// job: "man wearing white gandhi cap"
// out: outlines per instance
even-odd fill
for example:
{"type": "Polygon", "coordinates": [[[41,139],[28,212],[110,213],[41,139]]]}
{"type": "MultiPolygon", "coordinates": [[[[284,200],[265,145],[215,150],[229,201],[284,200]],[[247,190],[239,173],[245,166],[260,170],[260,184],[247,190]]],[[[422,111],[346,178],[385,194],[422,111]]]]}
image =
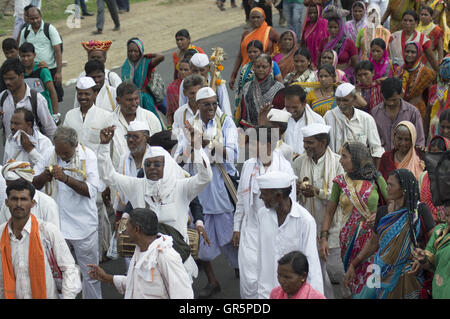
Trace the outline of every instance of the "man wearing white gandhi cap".
{"type": "Polygon", "coordinates": [[[268,299],[272,289],[279,285],[277,278],[277,261],[286,254],[295,250],[302,252],[308,258],[309,268],[307,282],[316,290],[323,293],[323,283],[317,246],[316,233],[316,224],[314,219],[308,211],[296,202],[292,201],[289,196],[291,188],[297,177],[280,171],[271,171],[256,178],[261,192],[260,197],[264,203],[264,207],[260,208],[257,215],[258,225],[257,269],[258,287],[258,299],[268,299]]]}
{"type": "Polygon", "coordinates": [[[294,151],[292,147],[284,141],[284,135],[286,131],[288,126],[288,122],[292,115],[292,114],[284,110],[282,110],[271,108],[267,115],[267,119],[268,119],[271,125],[273,125],[279,129],[278,134],[279,139],[275,148],[292,164],[293,157],[294,155],[294,151]]]}
{"type": "MultiPolygon", "coordinates": [[[[339,161],[341,157],[332,151],[329,146],[330,138],[329,134],[331,127],[327,125],[318,123],[312,123],[302,128],[303,139],[305,152],[294,161],[293,167],[295,174],[300,178],[297,182],[297,195],[298,202],[306,208],[315,219],[317,228],[317,234],[319,234],[323,223],[328,201],[330,197],[334,178],[344,171],[339,161]]],[[[330,255],[320,259],[324,286],[324,294],[327,299],[339,299],[349,294],[344,285],[344,269],[340,253],[338,217],[341,214],[336,214],[329,231],[328,236],[328,242],[331,248],[330,255]],[[333,288],[332,283],[339,285],[333,288]]]]}
{"type": "Polygon", "coordinates": [[[375,121],[371,115],[353,106],[359,104],[357,100],[361,98],[352,84],[345,83],[338,86],[335,93],[337,107],[326,112],[324,119],[326,123],[331,126],[330,133],[331,140],[330,145],[331,150],[336,153],[340,152],[341,146],[347,141],[356,141],[367,145],[377,167],[384,151],[379,136],[375,121]]]}
{"type": "MultiPolygon", "coordinates": [[[[42,192],[36,189],[34,197],[35,205],[31,208],[31,212],[36,218],[53,224],[60,230],[59,211],[58,206],[53,198],[42,192]]],[[[1,171],[2,176],[8,185],[13,181],[21,179],[28,181],[26,182],[32,183],[34,176],[34,171],[29,162],[11,161],[4,165],[1,171]]],[[[7,222],[11,216],[9,208],[3,202],[0,211],[0,224],[7,222]]]]}
{"type": "MultiPolygon", "coordinates": [[[[191,57],[190,61],[190,65],[191,73],[203,76],[206,82],[205,85],[210,87],[211,77],[210,71],[211,73],[210,63],[209,59],[207,55],[202,53],[196,53],[191,57]]],[[[216,87],[217,97],[220,110],[230,116],[232,116],[232,112],[227,89],[224,82],[216,87]]],[[[179,105],[181,106],[189,102],[183,91],[183,81],[180,86],[179,97],[179,105]]]]}

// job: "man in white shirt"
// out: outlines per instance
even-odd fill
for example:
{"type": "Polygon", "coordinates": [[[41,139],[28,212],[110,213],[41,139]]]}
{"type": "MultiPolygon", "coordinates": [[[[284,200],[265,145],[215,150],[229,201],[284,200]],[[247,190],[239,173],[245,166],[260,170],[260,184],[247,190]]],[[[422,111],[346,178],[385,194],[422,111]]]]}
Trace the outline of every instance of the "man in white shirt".
{"type": "MultiPolygon", "coordinates": [[[[207,55],[202,53],[197,53],[192,56],[190,60],[190,64],[191,74],[195,74],[203,76],[206,81],[205,85],[210,87],[211,75],[211,68],[209,59],[207,55]]],[[[231,107],[228,92],[225,83],[223,83],[217,86],[216,90],[219,107],[222,111],[224,113],[231,117],[232,115],[231,107]]],[[[184,94],[183,81],[180,86],[179,105],[181,106],[188,103],[188,99],[184,94]]]]}
{"type": "Polygon", "coordinates": [[[22,107],[32,111],[35,115],[35,127],[38,129],[51,140],[56,129],[56,125],[49,111],[46,99],[40,94],[34,91],[31,91],[29,86],[24,81],[24,77],[25,69],[19,59],[9,59],[2,64],[1,73],[7,89],[0,93],[0,107],[3,113],[2,118],[2,123],[5,136],[11,135],[10,122],[15,109],[22,107]],[[33,111],[33,104],[35,107],[35,111],[33,111]]]}
{"type": "MultiPolygon", "coordinates": [[[[105,68],[103,62],[96,60],[89,60],[85,65],[85,72],[87,77],[91,77],[95,81],[96,85],[95,90],[98,92],[96,98],[95,102],[96,106],[113,113],[117,106],[116,103],[116,89],[108,84],[105,80],[105,68]]],[[[77,95],[75,95],[74,108],[81,106],[77,99],[77,95]]]]}
{"type": "Polygon", "coordinates": [[[260,191],[260,197],[263,201],[265,207],[260,208],[257,214],[257,231],[258,235],[257,242],[257,265],[256,269],[258,281],[257,293],[259,299],[268,299],[273,288],[278,287],[277,272],[277,261],[287,253],[296,250],[300,251],[307,257],[310,270],[308,274],[307,282],[316,290],[323,293],[323,283],[317,246],[316,231],[316,224],[314,219],[308,211],[290,198],[291,186],[297,177],[280,171],[271,171],[256,178],[260,191]]]}
{"type": "Polygon", "coordinates": [[[294,156],[304,153],[303,138],[301,128],[312,123],[320,123],[325,124],[324,119],[318,114],[312,110],[308,104],[306,104],[306,94],[303,88],[298,85],[290,85],[284,89],[285,103],[285,110],[292,114],[292,116],[288,121],[288,126],[284,137],[285,142],[293,148],[294,152],[294,156]]]}
{"type": "MultiPolygon", "coordinates": [[[[90,77],[78,78],[76,89],[77,95],[80,106],[67,112],[65,117],[64,126],[74,128],[78,135],[78,141],[84,146],[88,148],[98,155],[98,150],[100,143],[99,133],[102,128],[117,125],[114,113],[105,110],[93,104],[96,99],[96,82],[90,77]]],[[[99,239],[100,259],[102,260],[104,254],[108,250],[112,234],[108,215],[107,206],[110,208],[109,195],[109,191],[104,184],[100,181],[97,198],[97,202],[99,218],[99,239]]]]}
{"type": "Polygon", "coordinates": [[[354,107],[354,103],[356,98],[356,91],[354,86],[349,83],[345,83],[338,86],[335,93],[336,100],[338,107],[328,111],[324,114],[324,119],[327,125],[331,126],[330,133],[331,140],[330,147],[333,152],[339,153],[343,144],[347,141],[356,141],[367,145],[377,168],[384,151],[380,139],[375,121],[371,115],[354,107]]]}
{"type": "Polygon", "coordinates": [[[53,145],[49,138],[44,135],[34,128],[34,116],[32,112],[24,108],[16,108],[11,118],[10,126],[11,128],[11,134],[7,137],[4,152],[3,164],[7,163],[10,160],[30,162],[33,166],[38,162],[49,155],[52,145],[53,145]]]}
{"type": "MultiPolygon", "coordinates": [[[[101,61],[105,66],[105,81],[110,87],[117,88],[122,82],[121,78],[117,73],[107,69],[106,68],[107,52],[113,42],[109,40],[105,41],[93,40],[88,41],[80,43],[87,52],[88,61],[95,60],[101,61]]],[[[86,76],[86,72],[84,70],[78,77],[82,77],[86,76]]]]}
{"type": "MultiPolygon", "coordinates": [[[[35,201],[35,205],[31,209],[31,213],[40,220],[51,223],[56,226],[58,230],[60,229],[59,208],[54,199],[39,190],[36,190],[33,200],[35,201]]],[[[13,161],[3,166],[1,174],[5,181],[6,185],[10,184],[14,181],[21,179],[32,183],[34,176],[34,172],[30,164],[31,163],[17,161],[13,161]]],[[[8,221],[11,216],[11,213],[7,205],[1,204],[0,215],[0,224],[8,221]]]]}
{"type": "MultiPolygon", "coordinates": [[[[297,186],[298,202],[306,208],[312,215],[316,221],[317,229],[317,234],[320,232],[326,210],[328,200],[330,196],[334,178],[344,172],[339,160],[341,156],[331,151],[328,145],[330,140],[329,132],[330,128],[328,125],[314,123],[301,128],[304,139],[305,153],[299,156],[294,162],[293,166],[295,174],[300,180],[297,181],[297,186]]],[[[344,270],[340,253],[339,233],[340,229],[339,214],[335,214],[329,233],[329,245],[333,247],[330,251],[330,255],[326,262],[321,259],[322,272],[323,278],[325,295],[327,299],[335,299],[335,294],[331,284],[340,284],[336,287],[337,299],[347,296],[344,285],[344,270]]]]}
{"type": "Polygon", "coordinates": [[[98,233],[99,224],[96,200],[100,184],[97,166],[97,157],[93,151],[79,143],[77,133],[73,128],[61,126],[56,130],[54,141],[54,150],[51,157],[45,159],[35,166],[36,175],[33,180],[35,187],[39,189],[44,188],[47,194],[56,200],[60,210],[60,219],[61,231],[69,246],[73,249],[82,274],[83,299],[102,299],[100,282],[89,278],[87,264],[97,264],[99,260],[99,244],[98,233]]]}
{"type": "Polygon", "coordinates": [[[161,131],[162,130],[161,123],[154,113],[139,106],[139,89],[133,82],[122,82],[116,90],[117,94],[116,100],[117,102],[117,107],[114,113],[116,124],[116,128],[114,138],[112,159],[114,167],[117,169],[119,164],[120,159],[128,150],[127,142],[125,136],[127,134],[129,126],[132,121],[136,121],[145,122],[149,128],[149,136],[161,131]]]}
{"type": "Polygon", "coordinates": [[[173,241],[171,236],[164,235],[158,232],[158,218],[156,214],[149,209],[135,209],[130,212],[130,217],[127,224],[127,233],[130,237],[130,240],[136,244],[136,247],[126,276],[106,274],[102,268],[95,264],[88,265],[93,269],[89,272],[91,278],[113,284],[120,293],[125,295],[124,299],[193,299],[194,294],[189,277],[183,265],[182,260],[179,254],[173,247],[173,241]]]}
{"type": "Polygon", "coordinates": [[[179,136],[182,132],[185,126],[185,123],[193,118],[197,112],[198,108],[196,100],[196,94],[198,90],[204,86],[204,79],[202,75],[192,74],[183,79],[182,85],[183,87],[183,92],[186,97],[188,101],[177,109],[174,114],[174,121],[172,126],[172,130],[176,136],[179,136]]]}
{"type": "Polygon", "coordinates": [[[0,243],[1,249],[0,278],[0,298],[11,299],[58,299],[58,288],[61,289],[62,299],[75,299],[81,288],[79,271],[61,232],[52,224],[40,220],[30,213],[34,204],[33,200],[35,189],[31,183],[23,180],[18,180],[7,186],[7,198],[5,202],[12,214],[10,221],[1,225],[0,229],[2,233],[0,243]],[[55,276],[62,281],[60,288],[58,286],[55,276]]]}

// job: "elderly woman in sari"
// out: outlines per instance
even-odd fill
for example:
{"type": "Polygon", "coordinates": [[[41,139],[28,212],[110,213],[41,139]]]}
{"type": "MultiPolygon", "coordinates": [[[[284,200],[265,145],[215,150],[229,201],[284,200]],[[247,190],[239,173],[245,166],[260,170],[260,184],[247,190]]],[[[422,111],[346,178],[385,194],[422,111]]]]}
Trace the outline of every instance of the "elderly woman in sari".
{"type": "Polygon", "coordinates": [[[415,30],[420,20],[418,15],[414,10],[409,10],[404,12],[402,20],[402,30],[394,32],[391,29],[391,36],[389,40],[389,54],[393,64],[400,67],[405,63],[404,59],[406,44],[410,42],[415,42],[419,44],[421,48],[421,52],[425,53],[426,58],[434,70],[438,71],[439,67],[438,62],[436,59],[432,50],[432,42],[426,35],[415,30]]]}
{"type": "MultiPolygon", "coordinates": [[[[368,13],[366,25],[365,27],[360,29],[356,38],[355,44],[359,51],[361,60],[368,60],[371,52],[371,43],[374,39],[378,38],[382,39],[386,43],[388,43],[391,34],[390,31],[383,27],[380,23],[381,18],[380,9],[375,5],[370,4],[367,8],[367,13],[368,13]]],[[[383,52],[387,48],[385,43],[384,47],[383,52]]]]}
{"type": "Polygon", "coordinates": [[[274,79],[272,68],[272,60],[270,56],[266,54],[262,54],[256,58],[253,68],[255,77],[251,82],[246,83],[243,89],[241,101],[241,110],[239,119],[235,116],[235,120],[239,120],[240,125],[244,127],[253,127],[258,125],[258,114],[260,110],[265,104],[270,103],[277,109],[284,109],[284,97],[281,91],[284,87],[284,85],[274,79]]]}
{"type": "MultiPolygon", "coordinates": [[[[320,257],[326,260],[329,254],[328,241],[328,232],[338,206],[340,206],[343,213],[340,233],[339,237],[341,250],[341,256],[346,272],[352,262],[366,244],[371,235],[380,196],[386,199],[386,183],[384,179],[376,169],[371,155],[366,145],[358,142],[347,142],[342,147],[340,162],[345,172],[334,179],[330,198],[320,234],[320,257]]],[[[355,275],[349,286],[353,295],[359,293],[365,284],[370,274],[366,269],[373,261],[368,260],[355,267],[355,275]]]]}
{"type": "Polygon", "coordinates": [[[450,260],[450,203],[446,203],[444,210],[444,222],[436,226],[430,239],[425,249],[416,248],[414,252],[414,270],[420,268],[433,271],[434,275],[432,282],[432,295],[433,299],[450,299],[450,287],[449,282],[450,278],[448,261],[450,260]]]}
{"type": "MultiPolygon", "coordinates": [[[[432,200],[431,185],[427,170],[420,175],[419,181],[420,195],[420,200],[424,203],[429,207],[434,219],[436,223],[440,223],[444,220],[443,215],[444,206],[440,206],[436,207],[432,200]]],[[[428,152],[443,152],[450,151],[450,139],[437,135],[432,138],[432,139],[428,147],[428,152]]]]}
{"type": "MultiPolygon", "coordinates": [[[[431,48],[433,52],[435,58],[438,62],[442,60],[443,56],[443,43],[444,33],[440,26],[433,23],[433,10],[430,6],[425,6],[420,8],[420,24],[416,27],[416,31],[420,32],[426,35],[431,41],[431,48]]],[[[427,66],[431,67],[431,65],[427,62],[427,66]]]]}
{"type": "Polygon", "coordinates": [[[435,225],[428,207],[424,204],[419,202],[419,192],[418,183],[412,172],[406,169],[398,169],[390,173],[387,181],[388,205],[379,207],[376,213],[375,224],[370,239],[362,250],[350,264],[346,274],[346,282],[352,282],[357,266],[375,254],[374,265],[380,266],[380,278],[381,282],[378,288],[366,285],[361,293],[354,297],[364,299],[418,299],[424,280],[423,272],[416,273],[412,271],[413,249],[426,246],[426,239],[430,237],[435,225]]]}
{"type": "Polygon", "coordinates": [[[318,49],[320,42],[324,39],[329,37],[328,28],[328,21],[322,17],[322,13],[321,6],[317,5],[310,5],[308,7],[306,19],[303,28],[301,39],[301,45],[307,47],[311,54],[312,63],[314,67],[319,66],[317,65],[318,59],[318,49]]]}
{"type": "Polygon", "coordinates": [[[323,51],[330,49],[336,51],[338,56],[337,69],[344,71],[348,80],[353,83],[354,81],[354,69],[358,61],[358,52],[353,40],[352,40],[345,35],[344,23],[341,17],[335,15],[328,18],[328,27],[329,37],[322,40],[319,45],[319,58],[323,51]]]}
{"type": "Polygon", "coordinates": [[[388,6],[381,20],[381,24],[385,25],[384,24],[390,16],[390,25],[389,29],[391,33],[401,30],[402,26],[402,20],[404,12],[408,10],[414,10],[416,2],[415,0],[389,0],[388,6]]]}
{"type": "Polygon", "coordinates": [[[151,111],[161,120],[156,107],[156,102],[149,89],[149,83],[151,79],[152,73],[158,64],[160,64],[164,59],[164,55],[157,53],[144,54],[144,46],[142,41],[137,38],[133,38],[127,41],[127,58],[121,68],[121,77],[122,81],[132,81],[140,90],[139,96],[140,102],[139,106],[151,111]]]}
{"type": "Polygon", "coordinates": [[[402,121],[396,125],[394,132],[394,149],[385,152],[382,156],[379,168],[380,168],[380,172],[386,180],[391,172],[396,169],[404,168],[410,170],[418,180],[424,169],[424,163],[419,156],[415,146],[416,144],[417,135],[415,127],[410,121],[402,121]]]}
{"type": "Polygon", "coordinates": [[[436,77],[436,73],[431,69],[422,63],[422,47],[416,42],[410,42],[405,45],[404,57],[405,63],[398,71],[397,76],[402,79],[403,95],[403,99],[417,107],[421,114],[424,126],[424,132],[428,132],[430,120],[430,111],[427,107],[428,95],[428,89],[435,81],[436,77]]]}
{"type": "Polygon", "coordinates": [[[278,52],[273,56],[272,60],[278,64],[280,68],[282,77],[283,78],[289,73],[293,71],[295,67],[294,64],[294,54],[297,50],[297,37],[294,31],[290,30],[283,32],[280,36],[279,42],[277,46],[279,52],[278,52]]]}
{"type": "Polygon", "coordinates": [[[295,82],[299,82],[298,84],[302,86],[306,93],[309,93],[313,88],[306,85],[310,83],[316,82],[316,77],[314,72],[312,69],[312,58],[308,48],[302,47],[294,53],[294,62],[295,70],[292,72],[286,75],[283,82],[285,86],[287,86],[295,82]]]}
{"type": "Polygon", "coordinates": [[[448,92],[450,81],[450,58],[444,58],[440,66],[439,77],[438,75],[437,84],[432,86],[429,91],[429,105],[431,105],[430,122],[429,139],[437,135],[439,126],[439,118],[445,110],[450,108],[450,97],[448,96],[448,92]]]}
{"type": "Polygon", "coordinates": [[[361,1],[357,1],[353,3],[351,11],[352,13],[352,20],[346,22],[344,29],[345,35],[350,38],[355,43],[359,31],[367,26],[366,5],[361,1]]]}
{"type": "Polygon", "coordinates": [[[256,7],[250,11],[250,21],[252,26],[252,30],[246,30],[242,35],[239,51],[237,55],[229,83],[230,88],[233,89],[236,78],[240,67],[242,67],[250,61],[250,59],[247,53],[247,47],[248,43],[254,40],[259,40],[263,45],[263,52],[266,53],[271,54],[274,48],[274,46],[279,40],[279,34],[265,22],[265,14],[263,9],[256,7]]]}

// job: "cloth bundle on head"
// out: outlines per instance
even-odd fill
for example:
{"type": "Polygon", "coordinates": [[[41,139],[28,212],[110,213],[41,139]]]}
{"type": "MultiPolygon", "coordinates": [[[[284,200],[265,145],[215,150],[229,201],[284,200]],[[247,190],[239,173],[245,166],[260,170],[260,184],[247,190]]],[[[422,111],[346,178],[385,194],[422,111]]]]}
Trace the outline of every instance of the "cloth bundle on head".
{"type": "Polygon", "coordinates": [[[272,108],[269,112],[266,118],[273,122],[280,122],[287,123],[289,119],[290,117],[291,119],[292,114],[286,111],[272,108]]]}
{"type": "Polygon", "coordinates": [[[143,121],[133,120],[135,121],[131,121],[128,127],[127,131],[129,132],[144,131],[148,131],[150,134],[150,129],[148,123],[143,121]]]}
{"type": "Polygon", "coordinates": [[[89,52],[90,51],[99,50],[104,51],[108,51],[112,43],[113,42],[109,40],[105,41],[93,40],[91,40],[87,42],[81,42],[81,44],[85,50],[89,52]]]}
{"type": "Polygon", "coordinates": [[[338,97],[345,97],[352,93],[355,89],[355,85],[354,87],[351,83],[343,83],[336,88],[335,96],[338,97]]]}
{"type": "Polygon", "coordinates": [[[208,87],[204,87],[200,89],[199,89],[196,94],[196,101],[200,101],[199,100],[208,98],[212,97],[217,96],[215,92],[212,88],[208,87]]]}
{"type": "Polygon", "coordinates": [[[290,187],[297,178],[297,176],[288,174],[284,172],[278,171],[272,171],[262,175],[258,176],[256,179],[260,189],[281,189],[290,187]]]}
{"type": "Polygon", "coordinates": [[[84,90],[84,89],[88,89],[96,86],[96,84],[92,77],[83,76],[85,77],[79,77],[77,81],[76,88],[84,90]]]}
{"type": "Polygon", "coordinates": [[[34,171],[32,168],[30,163],[26,162],[16,161],[10,160],[3,166],[2,171],[2,175],[6,181],[13,181],[22,178],[31,183],[32,183],[34,176],[34,171]]]}
{"type": "Polygon", "coordinates": [[[203,53],[196,53],[191,57],[190,62],[191,63],[195,66],[198,67],[204,67],[208,65],[209,63],[209,59],[207,55],[203,53]]]}
{"type": "Polygon", "coordinates": [[[320,134],[326,133],[328,134],[331,128],[331,126],[319,123],[313,123],[301,128],[301,130],[303,137],[309,137],[314,136],[320,134]]]}

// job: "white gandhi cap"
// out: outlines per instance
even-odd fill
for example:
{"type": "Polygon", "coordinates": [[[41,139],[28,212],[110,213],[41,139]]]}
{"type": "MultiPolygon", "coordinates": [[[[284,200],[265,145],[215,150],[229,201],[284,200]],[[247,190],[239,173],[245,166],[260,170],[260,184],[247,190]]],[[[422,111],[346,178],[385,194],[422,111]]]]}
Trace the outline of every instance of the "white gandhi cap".
{"type": "Polygon", "coordinates": [[[355,89],[355,85],[354,87],[351,83],[343,83],[337,87],[335,94],[336,97],[345,97],[352,93],[355,89]]]}
{"type": "Polygon", "coordinates": [[[267,116],[267,118],[271,121],[276,122],[280,122],[287,123],[289,119],[290,117],[291,119],[292,114],[286,111],[272,108],[269,112],[267,116]]]}
{"type": "Polygon", "coordinates": [[[198,101],[202,99],[210,98],[211,97],[215,97],[216,95],[215,91],[212,88],[208,87],[204,87],[200,89],[199,89],[196,94],[196,101],[198,101]]]}
{"type": "Polygon", "coordinates": [[[303,137],[309,137],[324,133],[329,133],[331,126],[319,123],[313,123],[301,128],[301,130],[303,137]]]}
{"type": "Polygon", "coordinates": [[[128,127],[127,131],[131,132],[140,131],[148,131],[150,134],[150,129],[148,123],[143,121],[139,121],[135,120],[136,121],[131,121],[128,127]]]}
{"type": "Polygon", "coordinates": [[[207,55],[202,53],[196,53],[191,57],[190,61],[194,66],[199,67],[204,67],[208,65],[209,63],[209,59],[207,55]]]}
{"type": "Polygon", "coordinates": [[[262,175],[255,177],[260,189],[280,189],[290,187],[297,178],[295,175],[288,174],[284,172],[278,171],[272,171],[262,175]]]}
{"type": "Polygon", "coordinates": [[[86,77],[79,77],[77,81],[76,87],[79,89],[88,89],[93,87],[97,85],[96,84],[93,78],[84,76],[86,77]]]}

